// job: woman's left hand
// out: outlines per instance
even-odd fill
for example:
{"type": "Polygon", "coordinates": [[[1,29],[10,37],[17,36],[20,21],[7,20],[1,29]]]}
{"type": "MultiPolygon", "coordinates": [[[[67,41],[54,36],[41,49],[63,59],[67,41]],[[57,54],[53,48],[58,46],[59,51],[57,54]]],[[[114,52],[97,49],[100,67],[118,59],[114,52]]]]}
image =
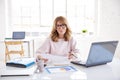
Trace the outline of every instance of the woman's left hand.
{"type": "Polygon", "coordinates": [[[74,59],[77,58],[73,53],[69,53],[68,57],[69,61],[70,59],[74,59]]]}

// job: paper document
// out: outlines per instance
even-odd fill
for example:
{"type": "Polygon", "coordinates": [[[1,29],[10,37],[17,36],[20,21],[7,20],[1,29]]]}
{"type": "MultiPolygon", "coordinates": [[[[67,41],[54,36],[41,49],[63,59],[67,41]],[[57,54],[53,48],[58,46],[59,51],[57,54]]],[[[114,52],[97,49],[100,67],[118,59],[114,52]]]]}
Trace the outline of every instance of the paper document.
{"type": "Polygon", "coordinates": [[[51,62],[49,63],[55,66],[63,66],[71,64],[70,63],[70,62],[67,57],[55,55],[49,54],[41,54],[42,56],[43,57],[48,59],[49,61],[47,62],[51,62]]]}
{"type": "Polygon", "coordinates": [[[48,73],[56,73],[69,72],[78,71],[72,66],[56,66],[54,67],[48,67],[44,69],[46,69],[48,73]]]}

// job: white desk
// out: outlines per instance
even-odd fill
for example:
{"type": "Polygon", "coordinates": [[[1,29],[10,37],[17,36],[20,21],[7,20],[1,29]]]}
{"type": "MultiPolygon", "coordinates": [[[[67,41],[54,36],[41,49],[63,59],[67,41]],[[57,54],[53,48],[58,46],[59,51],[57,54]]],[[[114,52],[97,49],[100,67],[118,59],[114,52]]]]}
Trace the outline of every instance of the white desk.
{"type": "Polygon", "coordinates": [[[69,72],[62,73],[50,74],[45,71],[43,73],[39,73],[29,76],[16,76],[4,77],[0,77],[0,80],[120,80],[120,59],[116,59],[116,57],[112,62],[104,65],[96,66],[87,68],[85,67],[75,65],[71,64],[69,65],[71,65],[77,69],[79,70],[74,72],[70,72],[68,73],[69,72]]]}
{"type": "MultiPolygon", "coordinates": [[[[34,38],[28,37],[24,39],[7,39],[4,41],[23,41],[24,43],[28,43],[28,57],[32,57],[30,53],[31,53],[31,47],[33,51],[32,54],[35,54],[34,53],[34,38]],[[30,45],[31,41],[32,43],[32,48],[30,45]]],[[[33,55],[33,56],[34,56],[35,55],[33,55]]]]}

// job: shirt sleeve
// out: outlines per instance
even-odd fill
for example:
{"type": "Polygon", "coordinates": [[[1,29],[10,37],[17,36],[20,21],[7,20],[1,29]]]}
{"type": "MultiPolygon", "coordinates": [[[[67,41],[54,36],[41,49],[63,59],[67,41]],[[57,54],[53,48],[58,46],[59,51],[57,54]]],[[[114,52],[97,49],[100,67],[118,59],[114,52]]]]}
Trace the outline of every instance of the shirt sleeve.
{"type": "Polygon", "coordinates": [[[45,53],[50,53],[50,38],[46,38],[46,39],[41,46],[37,49],[36,53],[38,54],[45,53]]]}
{"type": "Polygon", "coordinates": [[[72,37],[70,41],[70,46],[71,48],[70,53],[79,53],[79,49],[77,47],[77,41],[72,37]]]}

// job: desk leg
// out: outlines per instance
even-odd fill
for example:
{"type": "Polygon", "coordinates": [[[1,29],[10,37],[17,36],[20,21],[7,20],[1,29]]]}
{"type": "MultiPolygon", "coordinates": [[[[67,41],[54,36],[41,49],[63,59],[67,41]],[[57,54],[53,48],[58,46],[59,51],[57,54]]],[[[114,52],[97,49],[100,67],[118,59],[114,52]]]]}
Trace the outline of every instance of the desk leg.
{"type": "Polygon", "coordinates": [[[34,44],[34,40],[30,40],[32,41],[28,41],[28,57],[34,57],[34,44]],[[31,48],[33,51],[32,50],[33,53],[31,53],[31,48]],[[31,45],[29,44],[32,44],[32,48],[31,45]],[[33,43],[31,43],[31,42],[32,42],[33,43]],[[31,56],[31,54],[32,54],[32,55],[31,56]]]}
{"type": "Polygon", "coordinates": [[[30,55],[30,42],[28,42],[28,57],[32,57],[30,55]]]}
{"type": "Polygon", "coordinates": [[[33,58],[34,56],[34,39],[33,41],[33,58]]]}
{"type": "Polygon", "coordinates": [[[30,41],[30,42],[28,42],[28,57],[34,57],[34,40],[30,41]],[[32,47],[30,47],[30,44],[32,42],[32,47]],[[33,53],[31,53],[31,51],[30,51],[31,49],[33,50],[33,53]],[[32,56],[31,55],[32,54],[32,56]],[[33,48],[33,49],[32,48],[33,48]]]}

